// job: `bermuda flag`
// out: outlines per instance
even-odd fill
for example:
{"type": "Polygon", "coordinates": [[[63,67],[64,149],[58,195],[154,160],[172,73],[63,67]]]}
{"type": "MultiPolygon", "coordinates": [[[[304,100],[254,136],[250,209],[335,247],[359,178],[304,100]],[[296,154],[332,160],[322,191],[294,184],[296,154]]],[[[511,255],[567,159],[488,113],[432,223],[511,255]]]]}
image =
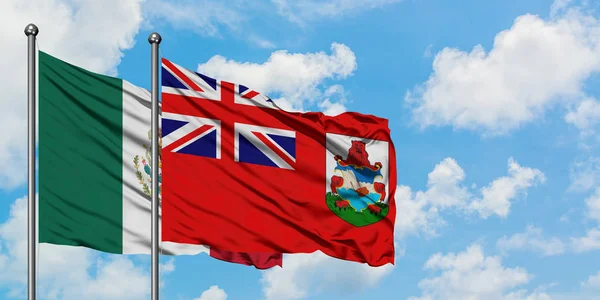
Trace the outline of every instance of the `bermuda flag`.
{"type": "Polygon", "coordinates": [[[184,68],[166,59],[162,59],[162,110],[163,210],[162,241],[207,245],[229,251],[259,253],[311,253],[318,250],[332,257],[379,266],[394,262],[394,244],[393,231],[396,212],[394,198],[396,183],[395,152],[386,119],[358,113],[345,113],[331,118],[320,113],[293,113],[282,110],[268,97],[246,86],[209,77],[184,68]]]}

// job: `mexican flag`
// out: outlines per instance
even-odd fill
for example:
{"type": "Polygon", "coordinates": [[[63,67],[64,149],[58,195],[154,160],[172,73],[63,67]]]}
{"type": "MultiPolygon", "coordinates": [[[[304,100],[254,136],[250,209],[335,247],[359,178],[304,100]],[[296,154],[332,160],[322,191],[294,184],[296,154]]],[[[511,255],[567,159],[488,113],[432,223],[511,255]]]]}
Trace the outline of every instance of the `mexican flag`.
{"type": "MultiPolygon", "coordinates": [[[[151,133],[151,96],[150,92],[121,79],[93,73],[39,51],[39,242],[63,245],[82,246],[105,252],[121,254],[150,254],[151,238],[151,177],[151,133]]],[[[254,266],[263,269],[282,264],[282,255],[271,253],[237,253],[214,249],[206,245],[196,245],[168,242],[161,242],[161,253],[171,255],[192,255],[204,252],[218,259],[254,266]]],[[[159,171],[159,194],[162,179],[159,171]]]]}

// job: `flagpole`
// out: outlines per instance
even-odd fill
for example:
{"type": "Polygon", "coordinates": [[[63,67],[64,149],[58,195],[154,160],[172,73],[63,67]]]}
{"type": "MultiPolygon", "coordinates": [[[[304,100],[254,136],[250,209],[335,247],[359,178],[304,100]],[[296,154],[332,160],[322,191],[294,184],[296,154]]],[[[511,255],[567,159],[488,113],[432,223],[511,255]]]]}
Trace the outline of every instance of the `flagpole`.
{"type": "Polygon", "coordinates": [[[151,177],[152,181],[151,186],[152,197],[151,242],[151,267],[152,271],[151,278],[151,300],[159,300],[159,232],[158,215],[159,211],[158,188],[158,175],[159,167],[158,154],[160,150],[158,147],[158,119],[159,115],[158,106],[158,56],[159,45],[162,39],[158,33],[154,32],[149,36],[148,40],[151,45],[151,87],[152,99],[151,110],[152,118],[151,116],[152,137],[151,141],[152,145],[151,177]]]}
{"type": "Polygon", "coordinates": [[[24,32],[28,40],[28,48],[27,52],[28,58],[28,148],[28,300],[36,300],[36,246],[37,242],[36,233],[36,197],[35,193],[36,189],[35,147],[36,143],[36,37],[39,31],[35,24],[28,24],[25,29],[24,32]]]}

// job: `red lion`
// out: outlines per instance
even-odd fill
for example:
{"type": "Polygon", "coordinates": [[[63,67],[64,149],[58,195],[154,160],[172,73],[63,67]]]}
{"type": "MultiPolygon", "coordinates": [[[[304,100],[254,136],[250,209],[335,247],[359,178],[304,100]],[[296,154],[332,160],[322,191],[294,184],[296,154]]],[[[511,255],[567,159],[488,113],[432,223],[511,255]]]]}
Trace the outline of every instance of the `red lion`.
{"type": "MultiPolygon", "coordinates": [[[[352,145],[348,152],[348,156],[345,160],[339,155],[335,155],[334,158],[340,166],[346,166],[365,167],[375,171],[382,168],[382,164],[378,161],[373,165],[370,164],[368,152],[366,150],[366,146],[365,142],[359,141],[352,141],[352,145]]],[[[331,182],[330,186],[332,193],[337,194],[337,189],[343,186],[344,180],[341,176],[335,175],[331,177],[331,182]]],[[[373,187],[376,193],[381,194],[380,201],[384,200],[386,196],[385,188],[385,184],[378,182],[374,182],[373,187]]],[[[356,190],[359,196],[365,196],[368,192],[367,188],[363,187],[358,187],[356,190]]]]}
{"type": "Polygon", "coordinates": [[[367,153],[366,148],[366,144],[361,141],[352,141],[352,145],[348,152],[348,156],[345,160],[339,155],[335,155],[334,158],[340,166],[346,166],[353,165],[357,167],[365,167],[370,169],[374,171],[381,169],[382,165],[380,162],[377,162],[373,165],[370,164],[368,151],[367,153]]]}

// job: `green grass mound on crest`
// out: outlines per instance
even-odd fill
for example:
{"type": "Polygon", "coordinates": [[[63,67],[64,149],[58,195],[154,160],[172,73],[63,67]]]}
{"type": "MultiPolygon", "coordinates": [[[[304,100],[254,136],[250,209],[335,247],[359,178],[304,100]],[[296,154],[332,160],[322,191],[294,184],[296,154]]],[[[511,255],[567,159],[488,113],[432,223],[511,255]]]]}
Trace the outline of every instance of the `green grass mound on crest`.
{"type": "Polygon", "coordinates": [[[361,212],[357,212],[350,205],[346,208],[340,208],[335,205],[336,201],[344,201],[339,195],[335,195],[330,192],[328,192],[326,196],[326,202],[331,211],[344,220],[353,225],[358,227],[363,226],[369,225],[377,222],[381,220],[386,217],[389,211],[389,205],[380,203],[374,204],[381,209],[379,213],[375,213],[366,208],[361,212]]]}

